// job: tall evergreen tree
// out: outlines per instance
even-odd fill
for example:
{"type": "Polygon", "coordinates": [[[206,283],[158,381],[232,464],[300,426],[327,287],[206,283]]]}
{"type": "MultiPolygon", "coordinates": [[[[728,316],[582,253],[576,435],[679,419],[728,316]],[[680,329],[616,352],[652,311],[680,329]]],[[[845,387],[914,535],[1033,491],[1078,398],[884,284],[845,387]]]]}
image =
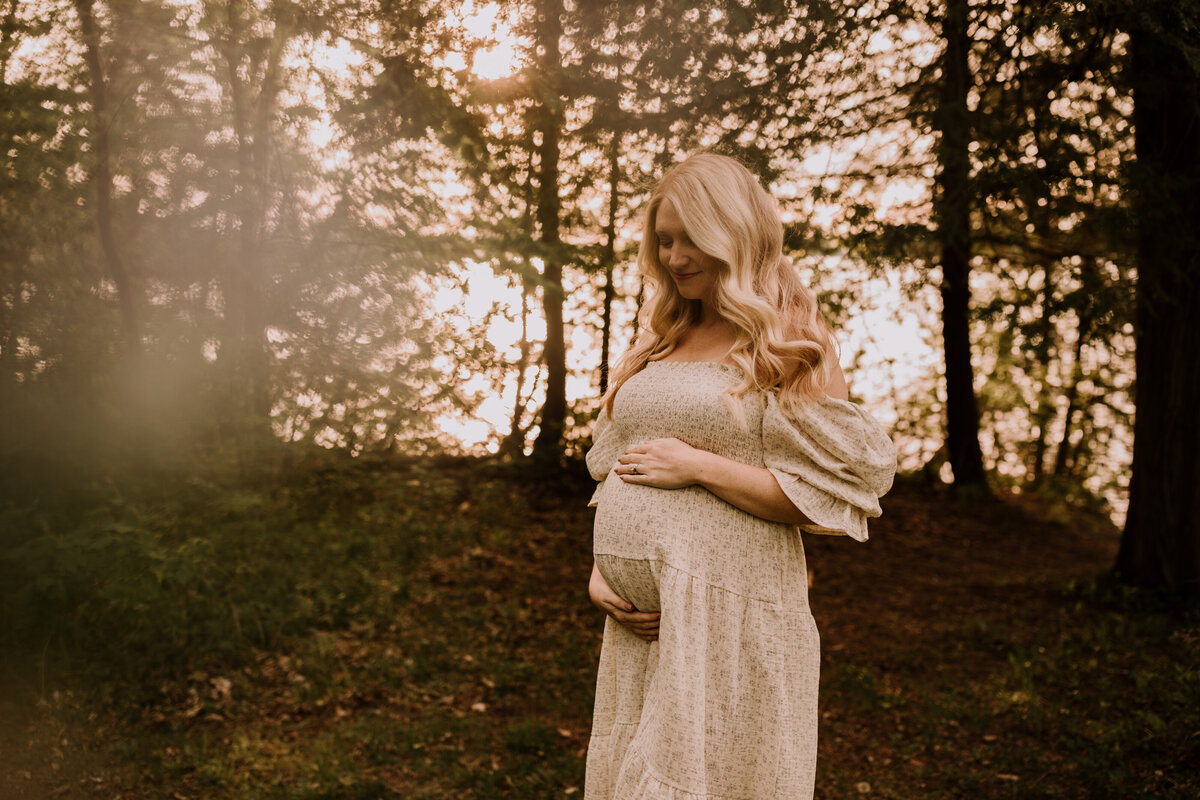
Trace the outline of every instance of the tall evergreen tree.
{"type": "MultiPolygon", "coordinates": [[[[838,192],[824,201],[842,206],[831,225],[865,262],[917,276],[939,263],[946,403],[936,396],[933,381],[923,380],[900,399],[903,427],[924,440],[936,434],[923,420],[943,417],[945,447],[926,464],[932,470],[949,459],[957,483],[965,470],[1004,483],[1042,482],[1081,498],[1088,492],[1119,493],[1123,470],[1104,456],[1105,438],[1128,436],[1123,416],[1129,404],[1121,374],[1129,320],[1121,300],[1130,284],[1119,166],[1131,153],[1127,90],[1113,78],[1122,43],[1110,24],[1082,14],[1074,3],[969,2],[846,4],[846,38],[866,56],[837,64],[824,84],[832,88],[827,122],[833,153],[848,158],[838,192]],[[896,188],[919,191],[909,204],[888,198],[896,188]],[[1059,474],[1050,480],[1051,461],[1059,474]]],[[[920,277],[906,288],[916,297],[930,288],[920,277]]]]}
{"type": "Polygon", "coordinates": [[[92,114],[92,163],[90,171],[94,194],[95,225],[108,274],[115,285],[127,346],[132,353],[139,353],[142,349],[138,307],[140,303],[127,262],[117,238],[114,206],[114,163],[115,159],[113,135],[115,107],[111,100],[111,89],[103,52],[104,38],[97,17],[94,0],[73,0],[80,27],[92,114]]]}
{"type": "Polygon", "coordinates": [[[566,350],[563,314],[563,255],[561,249],[560,161],[562,156],[561,139],[565,122],[563,82],[563,55],[559,47],[563,32],[563,0],[539,0],[533,9],[536,19],[534,42],[539,76],[534,127],[538,161],[537,219],[540,243],[543,249],[542,295],[547,334],[543,352],[547,371],[546,397],[540,414],[540,426],[533,450],[535,458],[554,464],[561,451],[567,411],[566,382],[566,350]]]}
{"type": "Polygon", "coordinates": [[[947,425],[946,445],[956,488],[985,487],[986,481],[979,439],[979,414],[975,395],[970,333],[971,192],[969,147],[972,137],[967,95],[973,82],[969,62],[969,0],[947,0],[941,20],[943,47],[939,93],[933,123],[939,135],[938,152],[939,170],[934,201],[937,232],[941,250],[943,335],[945,366],[947,425]]]}
{"type": "Polygon", "coordinates": [[[1141,3],[1126,10],[1132,53],[1130,67],[1135,106],[1134,113],[1137,161],[1133,174],[1137,220],[1137,374],[1135,438],[1129,509],[1117,562],[1117,573],[1130,583],[1167,589],[1200,600],[1200,413],[1200,374],[1195,365],[1200,350],[1200,179],[1200,73],[1196,35],[1200,28],[1200,4],[1192,1],[1141,3]]]}

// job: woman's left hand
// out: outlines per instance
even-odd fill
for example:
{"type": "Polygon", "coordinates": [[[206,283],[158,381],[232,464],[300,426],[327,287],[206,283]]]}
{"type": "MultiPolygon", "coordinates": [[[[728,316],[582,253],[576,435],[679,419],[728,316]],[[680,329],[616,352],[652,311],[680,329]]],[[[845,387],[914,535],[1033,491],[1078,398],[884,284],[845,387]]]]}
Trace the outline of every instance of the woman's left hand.
{"type": "Polygon", "coordinates": [[[618,460],[616,471],[622,481],[666,489],[678,489],[698,483],[699,463],[705,452],[674,438],[659,438],[630,446],[618,460]]]}

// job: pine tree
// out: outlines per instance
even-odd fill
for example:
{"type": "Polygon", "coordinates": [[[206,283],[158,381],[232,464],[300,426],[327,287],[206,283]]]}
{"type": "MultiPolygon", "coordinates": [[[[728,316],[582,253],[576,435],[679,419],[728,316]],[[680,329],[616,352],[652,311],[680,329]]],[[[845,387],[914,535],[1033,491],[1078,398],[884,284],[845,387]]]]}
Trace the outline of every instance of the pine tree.
{"type": "Polygon", "coordinates": [[[1200,146],[1200,72],[1197,68],[1195,32],[1200,28],[1200,6],[1196,3],[1156,2],[1122,10],[1131,38],[1131,80],[1134,90],[1137,160],[1133,175],[1138,226],[1137,249],[1137,373],[1135,438],[1129,509],[1116,566],[1119,577],[1131,583],[1168,590],[1200,600],[1200,464],[1196,455],[1200,440],[1200,377],[1195,366],[1200,348],[1200,146]]]}

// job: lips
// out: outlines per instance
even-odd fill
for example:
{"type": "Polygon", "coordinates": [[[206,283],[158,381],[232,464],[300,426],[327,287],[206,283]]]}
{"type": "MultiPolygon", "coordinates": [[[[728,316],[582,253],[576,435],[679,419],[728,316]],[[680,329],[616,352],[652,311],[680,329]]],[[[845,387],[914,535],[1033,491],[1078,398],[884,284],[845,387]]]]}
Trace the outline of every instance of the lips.
{"type": "Polygon", "coordinates": [[[674,279],[681,282],[689,280],[694,277],[701,274],[699,270],[698,272],[679,274],[681,273],[673,273],[674,279]]]}

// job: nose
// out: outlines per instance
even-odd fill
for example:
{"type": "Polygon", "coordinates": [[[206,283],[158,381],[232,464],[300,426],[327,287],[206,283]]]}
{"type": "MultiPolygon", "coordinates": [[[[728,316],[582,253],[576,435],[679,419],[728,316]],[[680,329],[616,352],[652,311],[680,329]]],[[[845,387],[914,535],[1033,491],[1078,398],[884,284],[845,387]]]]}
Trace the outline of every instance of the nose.
{"type": "Polygon", "coordinates": [[[674,268],[685,265],[688,261],[688,258],[682,247],[677,244],[671,248],[667,267],[674,268]]]}

